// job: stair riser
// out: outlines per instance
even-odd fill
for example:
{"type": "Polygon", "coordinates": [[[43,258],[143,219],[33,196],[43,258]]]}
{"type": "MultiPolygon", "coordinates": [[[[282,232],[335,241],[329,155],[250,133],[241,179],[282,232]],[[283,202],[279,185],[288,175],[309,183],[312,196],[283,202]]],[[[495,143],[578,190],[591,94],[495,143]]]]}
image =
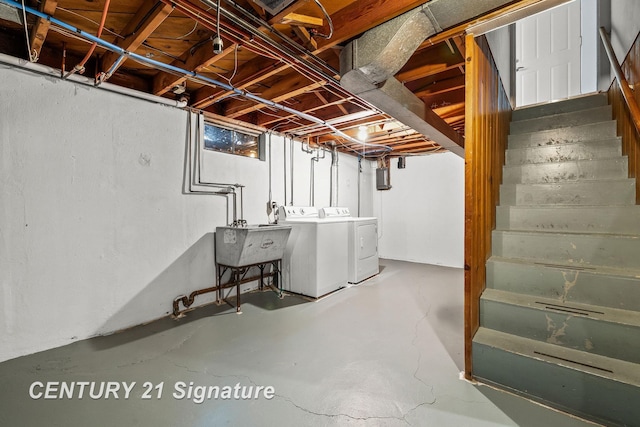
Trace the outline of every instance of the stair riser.
{"type": "Polygon", "coordinates": [[[583,180],[606,179],[622,179],[627,178],[628,172],[628,164],[627,157],[622,157],[615,159],[607,159],[588,161],[574,161],[533,165],[513,166],[505,166],[503,170],[503,183],[507,184],[526,183],[546,183],[563,182],[583,180]]]}
{"type": "Polygon", "coordinates": [[[482,381],[502,386],[553,407],[611,426],[636,425],[640,417],[640,389],[635,387],[568,367],[569,362],[563,362],[565,366],[553,364],[536,357],[528,357],[474,342],[473,347],[473,375],[482,381]]]}
{"type": "MultiPolygon", "coordinates": [[[[636,363],[640,363],[640,341],[632,338],[640,335],[640,328],[611,322],[576,314],[571,309],[571,304],[559,304],[567,307],[567,312],[552,309],[542,303],[534,308],[500,302],[482,298],[480,309],[480,325],[487,328],[522,337],[604,356],[636,363]]],[[[601,314],[592,313],[589,315],[604,318],[601,314]]]]}
{"type": "Polygon", "coordinates": [[[635,311],[640,311],[640,278],[605,274],[597,274],[588,270],[572,270],[568,268],[557,268],[540,265],[522,264],[490,260],[486,264],[486,280],[488,288],[547,298],[555,299],[569,303],[579,303],[635,311]]]}
{"type": "Polygon", "coordinates": [[[542,117],[533,119],[511,122],[510,127],[510,134],[514,135],[522,133],[527,133],[560,128],[564,127],[579,126],[591,123],[607,121],[612,119],[612,107],[607,105],[602,107],[574,112],[542,117]]]}
{"type": "Polygon", "coordinates": [[[635,234],[640,235],[640,207],[634,206],[588,207],[550,207],[546,208],[528,207],[498,206],[496,210],[496,230],[546,231],[596,233],[619,234],[635,234]]]}
{"type": "Polygon", "coordinates": [[[543,184],[505,184],[500,187],[500,205],[508,205],[528,206],[535,205],[631,205],[635,204],[635,180],[629,179],[621,181],[600,181],[569,183],[543,184]]]}
{"type": "Polygon", "coordinates": [[[599,266],[640,269],[640,236],[590,235],[566,235],[551,233],[525,233],[502,231],[494,231],[492,238],[493,255],[508,258],[517,258],[542,263],[555,264],[559,263],[584,267],[599,266]]]}
{"type": "Polygon", "coordinates": [[[605,95],[601,94],[596,94],[598,95],[587,96],[554,103],[549,103],[533,107],[531,107],[515,110],[512,115],[512,120],[516,121],[532,119],[551,115],[567,113],[582,110],[594,108],[607,105],[607,99],[605,95]]]}
{"type": "Polygon", "coordinates": [[[616,123],[614,120],[605,122],[595,123],[587,125],[568,128],[563,128],[531,133],[512,135],[508,135],[508,149],[514,149],[539,146],[548,146],[572,143],[602,140],[616,137],[616,123]]]}
{"type": "Polygon", "coordinates": [[[585,143],[550,146],[534,147],[523,149],[510,149],[506,151],[506,165],[521,165],[565,161],[588,160],[610,158],[614,158],[622,155],[620,138],[615,138],[609,140],[585,143]]]}

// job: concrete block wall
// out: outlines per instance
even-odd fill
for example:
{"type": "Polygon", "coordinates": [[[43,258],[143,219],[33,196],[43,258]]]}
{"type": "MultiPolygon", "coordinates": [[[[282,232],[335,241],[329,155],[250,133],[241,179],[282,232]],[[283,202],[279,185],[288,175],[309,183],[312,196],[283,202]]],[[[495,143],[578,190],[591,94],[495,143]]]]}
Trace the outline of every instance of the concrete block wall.
{"type": "MultiPolygon", "coordinates": [[[[227,201],[221,196],[183,195],[184,166],[186,157],[187,115],[184,111],[16,69],[0,67],[0,361],[62,345],[97,335],[106,334],[163,317],[170,312],[174,297],[214,284],[214,229],[227,223],[227,201]]],[[[244,184],[244,214],[249,223],[267,223],[269,162],[207,151],[204,161],[208,177],[218,181],[244,184]]],[[[296,144],[294,151],[294,202],[308,204],[310,157],[296,144]]],[[[357,158],[340,155],[340,201],[355,210],[358,190],[351,175],[357,170],[357,158]]],[[[273,200],[284,203],[284,141],[274,136],[272,172],[273,200]]],[[[316,206],[329,205],[330,155],[316,165],[316,206]]],[[[371,207],[372,187],[363,186],[364,198],[371,207]]],[[[195,305],[209,301],[204,296],[195,305]]]]}

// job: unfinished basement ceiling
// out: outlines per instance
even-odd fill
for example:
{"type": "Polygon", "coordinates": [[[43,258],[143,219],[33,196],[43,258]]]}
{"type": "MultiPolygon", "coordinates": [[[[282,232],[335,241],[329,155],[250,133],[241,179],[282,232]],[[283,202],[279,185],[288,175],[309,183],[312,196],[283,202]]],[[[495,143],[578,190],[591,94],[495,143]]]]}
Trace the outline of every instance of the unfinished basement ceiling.
{"type": "MultiPolygon", "coordinates": [[[[340,85],[340,54],[345,46],[369,30],[406,12],[431,2],[403,0],[255,0],[220,1],[212,0],[25,0],[26,5],[93,36],[100,32],[100,21],[105,17],[100,39],[150,60],[172,65],[173,69],[168,70],[129,56],[122,57],[99,44],[87,60],[82,73],[88,77],[171,99],[185,99],[190,107],[301,138],[307,138],[314,144],[336,144],[340,150],[370,157],[444,151],[441,146],[362,99],[340,85]],[[369,134],[367,143],[385,145],[385,150],[354,141],[363,125],[369,134]],[[307,114],[332,126],[325,125],[283,109],[279,105],[307,114]],[[213,40],[219,35],[222,40],[219,54],[214,52],[213,40]],[[210,82],[219,81],[237,90],[231,91],[210,82]],[[251,100],[241,95],[245,91],[255,96],[251,100]],[[335,128],[352,138],[336,135],[335,128]],[[255,99],[269,100],[275,104],[259,102],[255,99]]],[[[423,41],[395,75],[396,79],[416,96],[457,134],[462,146],[464,139],[464,72],[464,25],[457,24],[423,41]]],[[[61,70],[61,75],[69,75],[91,49],[92,42],[74,31],[27,13],[27,28],[33,57],[37,52],[37,62],[61,70]]],[[[0,14],[0,52],[28,60],[25,29],[14,14],[0,14]]],[[[538,2],[536,0],[511,1],[511,7],[538,2]]],[[[5,0],[9,6],[21,3],[5,0]]]]}

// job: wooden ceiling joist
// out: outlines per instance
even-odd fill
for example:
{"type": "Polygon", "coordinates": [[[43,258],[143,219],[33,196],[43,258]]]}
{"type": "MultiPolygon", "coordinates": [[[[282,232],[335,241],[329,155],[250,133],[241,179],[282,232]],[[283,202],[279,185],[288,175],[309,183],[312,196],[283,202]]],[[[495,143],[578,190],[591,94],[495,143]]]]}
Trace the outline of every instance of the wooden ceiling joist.
{"type": "Polygon", "coordinates": [[[426,86],[414,92],[415,95],[422,98],[423,97],[431,96],[441,94],[447,92],[454,91],[465,87],[465,77],[462,75],[456,77],[436,82],[432,84],[426,86]]]}
{"type": "MultiPolygon", "coordinates": [[[[117,39],[115,44],[127,51],[134,51],[141,46],[146,39],[151,35],[170,14],[173,9],[172,6],[157,0],[145,0],[134,16],[121,33],[124,39],[117,39]]],[[[111,52],[106,52],[102,59],[102,71],[106,73],[112,68],[118,59],[118,54],[111,52]]]]}
{"type": "MultiPolygon", "coordinates": [[[[30,36],[30,45],[32,50],[31,54],[37,58],[39,57],[50,27],[50,21],[39,17],[32,29],[30,36]]],[[[48,15],[54,15],[57,5],[57,0],[43,0],[38,9],[48,15]]]]}
{"type": "MultiPolygon", "coordinates": [[[[216,55],[213,51],[210,43],[204,43],[197,48],[194,53],[189,55],[185,61],[175,60],[171,64],[176,66],[199,73],[204,69],[223,59],[234,52],[236,48],[236,44],[231,43],[227,43],[225,48],[222,53],[216,55]]],[[[153,79],[153,91],[155,95],[161,95],[169,91],[175,86],[180,84],[186,80],[186,76],[178,76],[174,74],[166,72],[159,72],[153,79]]]]}
{"type": "Polygon", "coordinates": [[[283,18],[281,22],[282,24],[298,26],[309,27],[323,27],[324,23],[323,19],[312,16],[294,13],[290,13],[283,18]]]}
{"type": "MultiPolygon", "coordinates": [[[[326,81],[313,82],[303,75],[294,72],[287,76],[287,78],[279,79],[274,85],[260,93],[260,97],[279,103],[286,100],[311,91],[325,85],[326,81]]],[[[233,118],[237,118],[256,110],[260,109],[263,105],[238,99],[233,99],[225,104],[224,110],[227,116],[233,118]]]]}
{"type": "Polygon", "coordinates": [[[288,6],[268,20],[268,23],[272,25],[275,24],[281,23],[286,16],[293,13],[298,10],[302,7],[308,4],[309,0],[297,0],[288,6]]]}

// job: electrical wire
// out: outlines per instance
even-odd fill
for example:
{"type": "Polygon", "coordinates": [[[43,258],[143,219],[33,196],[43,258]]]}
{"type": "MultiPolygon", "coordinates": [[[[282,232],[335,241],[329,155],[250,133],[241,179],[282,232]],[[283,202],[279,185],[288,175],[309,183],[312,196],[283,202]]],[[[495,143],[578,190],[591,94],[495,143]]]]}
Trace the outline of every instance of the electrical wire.
{"type": "Polygon", "coordinates": [[[176,37],[175,40],[178,40],[183,39],[187,37],[192,34],[196,30],[198,23],[196,22],[192,30],[182,36],[176,37]]]}
{"type": "MultiPolygon", "coordinates": [[[[331,124],[319,118],[307,113],[286,106],[277,102],[256,96],[246,91],[210,78],[196,72],[183,69],[170,64],[163,63],[126,50],[114,44],[103,40],[49,15],[38,10],[22,5],[23,9],[36,16],[47,20],[54,24],[75,32],[84,37],[119,55],[123,58],[125,57],[153,68],[178,73],[188,79],[221,88],[227,91],[231,91],[251,101],[279,110],[295,115],[301,119],[306,120],[326,126],[338,136],[357,144],[366,144],[359,141],[340,130],[331,124]]],[[[20,3],[14,0],[0,0],[0,2],[18,8],[20,3]]],[[[369,144],[368,145],[387,151],[392,151],[391,147],[383,145],[369,144]]]]}
{"type": "Polygon", "coordinates": [[[217,16],[216,23],[217,33],[217,37],[220,37],[220,0],[218,0],[217,5],[217,16]]]}
{"type": "Polygon", "coordinates": [[[235,43],[234,56],[234,69],[232,74],[227,80],[231,85],[232,81],[236,74],[238,70],[238,54],[239,44],[235,43]]]}
{"type": "Polygon", "coordinates": [[[21,0],[22,6],[23,23],[24,25],[25,35],[28,53],[28,57],[30,62],[38,62],[38,54],[36,50],[31,48],[30,39],[28,31],[28,26],[26,14],[25,4],[24,0],[21,0]]]}
{"type": "Polygon", "coordinates": [[[329,25],[330,29],[330,31],[328,35],[323,34],[313,30],[312,34],[325,39],[329,39],[333,36],[334,30],[334,28],[332,20],[330,16],[323,5],[321,4],[319,0],[314,0],[314,2],[318,5],[325,16],[329,25]]]}

